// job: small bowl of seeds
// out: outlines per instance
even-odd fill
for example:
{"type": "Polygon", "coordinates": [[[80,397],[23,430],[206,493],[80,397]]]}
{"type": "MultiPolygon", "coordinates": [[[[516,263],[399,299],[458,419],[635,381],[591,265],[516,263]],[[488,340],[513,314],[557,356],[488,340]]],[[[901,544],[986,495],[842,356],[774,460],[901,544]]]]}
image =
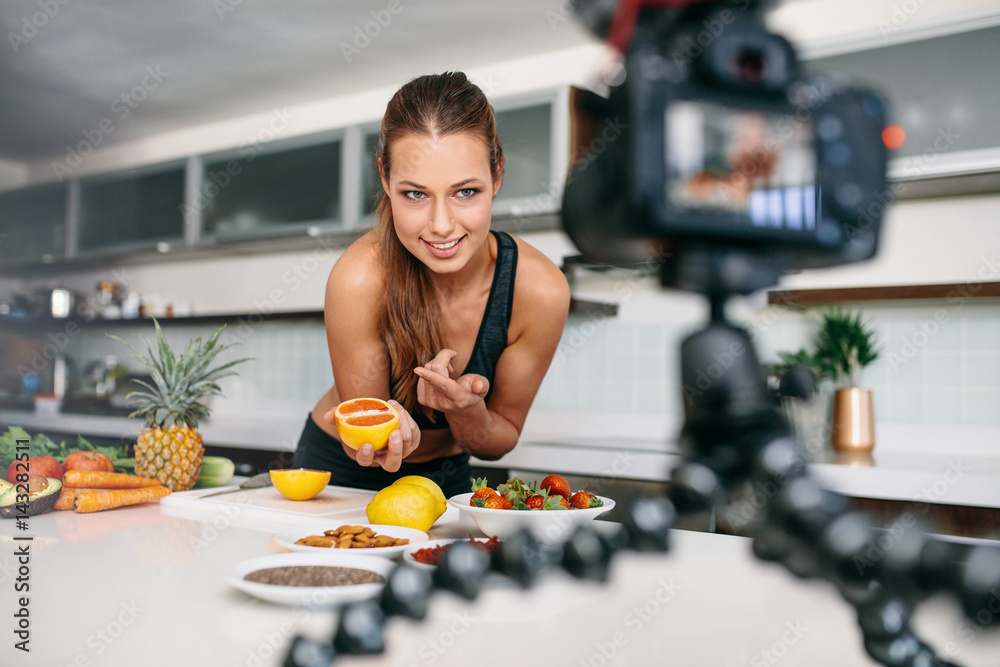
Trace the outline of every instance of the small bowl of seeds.
{"type": "Polygon", "coordinates": [[[340,552],[330,549],[325,554],[305,553],[271,554],[241,561],[227,568],[224,579],[230,586],[259,599],[279,604],[313,607],[329,607],[376,597],[381,591],[388,575],[397,563],[378,556],[347,555],[345,550],[340,552]]]}

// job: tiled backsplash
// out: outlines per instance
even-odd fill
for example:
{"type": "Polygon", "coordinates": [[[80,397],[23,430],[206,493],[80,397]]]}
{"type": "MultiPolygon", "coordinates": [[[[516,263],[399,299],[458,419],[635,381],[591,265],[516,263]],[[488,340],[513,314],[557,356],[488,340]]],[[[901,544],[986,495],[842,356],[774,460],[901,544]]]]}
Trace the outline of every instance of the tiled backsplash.
{"type": "MultiPolygon", "coordinates": [[[[881,357],[863,373],[863,384],[875,392],[876,418],[884,422],[1000,426],[1000,309],[994,304],[928,304],[924,306],[867,306],[863,316],[876,331],[881,357]]],[[[597,320],[571,315],[559,349],[534,404],[535,409],[596,413],[682,416],[678,362],[679,342],[698,325],[688,323],[631,322],[616,318],[597,320]]],[[[239,377],[223,379],[224,394],[230,399],[316,399],[333,384],[323,324],[319,320],[285,320],[227,328],[230,337],[243,343],[224,354],[227,358],[246,356],[255,359],[239,367],[239,377]]],[[[817,315],[774,309],[746,321],[754,333],[762,362],[776,362],[778,351],[794,351],[811,339],[817,315]]],[[[136,366],[122,345],[89,328],[66,351],[79,365],[114,353],[128,366],[136,366]]],[[[210,336],[215,326],[168,323],[165,332],[173,345],[183,346],[191,335],[210,336]]],[[[110,327],[109,331],[137,343],[135,326],[110,327]]],[[[143,335],[151,335],[152,327],[142,329],[143,335]]]]}
{"type": "MultiPolygon", "coordinates": [[[[220,381],[224,396],[233,401],[241,398],[286,399],[317,399],[332,386],[333,379],[323,322],[318,320],[279,320],[255,324],[237,323],[228,326],[223,334],[225,341],[241,343],[222,353],[219,361],[248,357],[252,359],[235,367],[238,376],[225,378],[220,381]]],[[[103,359],[107,355],[116,355],[121,365],[140,371],[141,365],[127,347],[104,335],[105,331],[118,336],[144,352],[145,346],[139,338],[153,338],[153,326],[142,327],[132,324],[100,328],[87,328],[65,351],[83,367],[90,361],[103,359]]],[[[182,349],[194,336],[209,338],[219,325],[188,324],[166,321],[163,325],[165,336],[175,350],[182,349]]]]}
{"type": "MultiPolygon", "coordinates": [[[[945,305],[864,307],[861,312],[874,330],[881,353],[879,359],[863,372],[863,384],[874,391],[877,420],[885,422],[1000,426],[1000,307],[965,303],[961,307],[945,305]]],[[[680,341],[697,327],[688,324],[636,323],[612,319],[598,321],[571,316],[555,359],[534,404],[538,408],[570,411],[683,415],[678,360],[680,341]]],[[[746,321],[746,326],[755,334],[759,356],[764,364],[778,361],[777,351],[794,351],[810,342],[816,326],[816,315],[777,311],[746,321]]]]}

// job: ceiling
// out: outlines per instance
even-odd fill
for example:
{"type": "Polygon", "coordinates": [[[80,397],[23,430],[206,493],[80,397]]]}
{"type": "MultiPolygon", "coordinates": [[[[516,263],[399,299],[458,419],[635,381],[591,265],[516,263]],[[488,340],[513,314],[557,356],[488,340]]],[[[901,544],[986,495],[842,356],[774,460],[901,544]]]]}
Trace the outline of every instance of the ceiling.
{"type": "MultiPolygon", "coordinates": [[[[0,166],[44,163],[87,138],[99,138],[101,147],[208,123],[313,102],[380,87],[393,88],[417,75],[448,70],[471,70],[504,61],[596,43],[570,14],[582,0],[1,0],[0,11],[0,166]],[[114,123],[112,132],[100,132],[102,120],[114,123]]],[[[898,0],[777,0],[769,16],[773,27],[803,45],[866,35],[876,45],[885,43],[884,27],[898,12],[898,0]]],[[[890,32],[899,33],[933,20],[937,14],[999,13],[997,0],[953,0],[919,4],[919,11],[890,32]]]]}
{"type": "Polygon", "coordinates": [[[64,152],[68,144],[78,144],[84,131],[98,132],[103,119],[114,121],[115,129],[104,137],[107,144],[185,127],[403,82],[425,72],[469,68],[594,42],[591,36],[566,15],[567,0],[371,0],[49,0],[2,0],[0,14],[4,42],[0,52],[0,159],[22,163],[64,152]]]}

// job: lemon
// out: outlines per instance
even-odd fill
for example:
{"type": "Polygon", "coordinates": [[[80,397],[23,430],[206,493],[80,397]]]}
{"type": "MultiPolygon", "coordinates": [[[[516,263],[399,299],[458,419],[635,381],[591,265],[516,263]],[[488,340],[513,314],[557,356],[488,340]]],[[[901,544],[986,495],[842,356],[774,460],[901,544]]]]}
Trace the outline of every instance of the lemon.
{"type": "Polygon", "coordinates": [[[407,484],[413,484],[424,487],[431,492],[438,501],[439,515],[444,513],[447,508],[447,502],[442,490],[436,483],[427,477],[416,475],[409,475],[396,480],[394,484],[406,483],[407,484]]]}
{"type": "Polygon", "coordinates": [[[376,524],[395,525],[427,531],[443,512],[434,494],[425,487],[414,484],[397,482],[384,488],[375,495],[367,506],[366,511],[369,522],[376,524]]]}
{"type": "Polygon", "coordinates": [[[331,472],[307,469],[287,469],[283,470],[270,470],[270,476],[273,486],[283,495],[292,500],[309,500],[321,492],[327,485],[331,477],[331,472]]]}

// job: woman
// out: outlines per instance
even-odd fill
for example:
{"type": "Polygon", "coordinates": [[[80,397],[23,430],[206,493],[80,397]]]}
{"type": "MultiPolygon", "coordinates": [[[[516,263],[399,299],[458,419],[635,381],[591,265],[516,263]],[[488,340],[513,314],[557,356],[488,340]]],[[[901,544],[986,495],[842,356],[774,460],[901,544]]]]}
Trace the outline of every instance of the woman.
{"type": "Polygon", "coordinates": [[[331,270],[325,297],[325,321],[335,384],[317,404],[308,419],[294,459],[294,466],[332,470],[331,484],[378,490],[404,475],[417,474],[434,479],[448,496],[470,490],[469,454],[488,460],[497,460],[515,446],[528,411],[558,345],[568,312],[569,287],[561,271],[539,251],[507,234],[490,231],[492,200],[502,184],[503,159],[492,108],[481,91],[460,72],[419,77],[403,86],[389,102],[382,123],[376,158],[383,189],[376,227],[350,246],[331,270]],[[377,452],[367,443],[356,451],[338,441],[332,413],[341,400],[367,396],[389,399],[400,414],[400,427],[391,433],[388,446],[377,452]]]}

